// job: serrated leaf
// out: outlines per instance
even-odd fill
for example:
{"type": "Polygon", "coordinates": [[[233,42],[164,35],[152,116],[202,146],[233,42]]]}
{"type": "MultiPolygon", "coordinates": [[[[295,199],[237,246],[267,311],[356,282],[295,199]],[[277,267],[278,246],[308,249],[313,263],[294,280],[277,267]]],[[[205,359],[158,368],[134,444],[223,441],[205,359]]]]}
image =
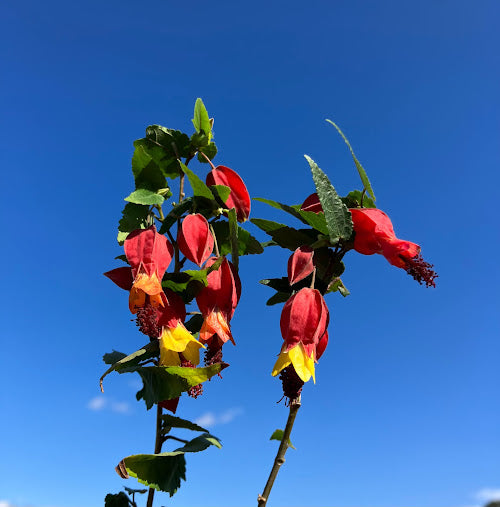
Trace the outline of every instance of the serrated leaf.
{"type": "Polygon", "coordinates": [[[208,142],[210,142],[212,135],[212,128],[209,116],[204,104],[201,98],[197,98],[194,109],[194,117],[192,121],[197,133],[203,132],[208,138],[208,142]]]}
{"type": "Polygon", "coordinates": [[[299,247],[305,245],[311,245],[317,241],[318,237],[314,230],[306,229],[300,229],[298,230],[279,223],[263,219],[252,219],[249,221],[271,236],[274,242],[280,246],[294,251],[299,247]]]}
{"type": "Polygon", "coordinates": [[[237,272],[239,263],[238,250],[238,225],[236,212],[235,208],[231,208],[228,213],[229,234],[231,249],[231,258],[232,262],[237,272]]]}
{"type": "Polygon", "coordinates": [[[179,428],[208,433],[208,430],[188,420],[168,414],[163,414],[162,419],[163,427],[174,428],[179,428]]]}
{"type": "Polygon", "coordinates": [[[349,149],[355,164],[364,187],[374,201],[376,200],[372,187],[366,172],[357,158],[348,140],[339,127],[331,120],[327,119],[326,121],[333,125],[337,131],[341,136],[345,142],[349,149]]]}
{"type": "Polygon", "coordinates": [[[163,196],[158,194],[155,192],[145,189],[139,189],[131,193],[128,197],[127,196],[124,200],[132,203],[144,205],[161,205],[165,200],[163,196]]]}
{"type": "Polygon", "coordinates": [[[136,395],[137,400],[144,399],[148,410],[156,403],[166,400],[178,397],[182,393],[197,385],[202,383],[220,372],[229,365],[223,363],[217,363],[206,367],[194,368],[171,366],[166,367],[158,366],[136,367],[126,368],[118,370],[119,373],[134,372],[138,372],[142,378],[144,386],[136,395]]]}
{"type": "Polygon", "coordinates": [[[349,211],[340,198],[326,175],[311,158],[306,155],[304,155],[311,168],[314,183],[316,187],[317,193],[323,209],[326,222],[328,226],[330,240],[332,243],[337,242],[339,238],[347,240],[351,237],[353,229],[352,219],[349,211]]]}
{"type": "MultiPolygon", "coordinates": [[[[238,226],[238,256],[253,254],[261,254],[264,250],[262,246],[258,240],[242,227],[238,226]]],[[[212,224],[217,239],[220,255],[226,255],[231,253],[231,245],[229,231],[229,223],[225,221],[217,221],[212,224]]]]}
{"type": "MultiPolygon", "coordinates": [[[[270,440],[275,440],[282,441],[283,437],[284,431],[280,429],[278,429],[274,431],[270,438],[270,440]]],[[[292,444],[289,438],[288,441],[288,447],[292,448],[292,449],[296,450],[296,449],[292,444]]]]}
{"type": "Polygon", "coordinates": [[[215,199],[209,187],[192,171],[182,163],[180,165],[182,170],[186,175],[192,188],[194,195],[206,198],[210,200],[215,199]]]}
{"type": "Polygon", "coordinates": [[[111,367],[100,377],[100,383],[101,391],[103,391],[103,381],[105,377],[113,371],[120,371],[121,369],[133,367],[153,357],[158,356],[159,350],[159,345],[157,339],[147,344],[132,354],[126,355],[120,352],[114,351],[103,356],[103,361],[107,364],[111,364],[111,367]]]}
{"type": "Polygon", "coordinates": [[[124,464],[129,475],[135,477],[141,483],[156,490],[168,492],[172,497],[180,486],[181,480],[185,480],[186,465],[185,458],[183,453],[174,451],[157,454],[141,454],[129,456],[123,460],[124,464]]]}
{"type": "Polygon", "coordinates": [[[208,433],[204,433],[188,442],[183,446],[174,451],[191,452],[198,452],[202,451],[206,449],[212,445],[220,449],[223,446],[218,438],[208,433]]]}
{"type": "Polygon", "coordinates": [[[122,212],[122,217],[119,222],[118,227],[118,235],[117,239],[119,244],[122,245],[129,233],[137,229],[142,229],[148,227],[149,207],[143,205],[131,203],[127,203],[122,212]]]}

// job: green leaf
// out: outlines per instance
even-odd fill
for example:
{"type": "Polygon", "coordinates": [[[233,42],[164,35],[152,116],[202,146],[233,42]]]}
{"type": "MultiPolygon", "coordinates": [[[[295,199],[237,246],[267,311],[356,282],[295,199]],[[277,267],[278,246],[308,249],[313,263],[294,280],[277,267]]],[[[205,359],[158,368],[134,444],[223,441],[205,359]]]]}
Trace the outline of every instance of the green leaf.
{"type": "Polygon", "coordinates": [[[181,203],[174,206],[173,208],[164,219],[159,231],[160,234],[164,234],[175,224],[177,220],[181,218],[183,214],[190,210],[193,205],[193,198],[185,198],[181,203]]]}
{"type": "Polygon", "coordinates": [[[269,306],[273,306],[273,305],[286,302],[290,297],[290,293],[277,292],[277,293],[267,300],[266,305],[269,306]]]}
{"type": "Polygon", "coordinates": [[[298,230],[279,223],[263,219],[251,219],[251,224],[252,223],[271,236],[272,240],[282,247],[294,251],[299,247],[303,245],[311,245],[316,242],[318,238],[316,233],[312,230],[308,229],[300,229],[298,230]]]}
{"type": "Polygon", "coordinates": [[[347,240],[351,237],[353,228],[351,216],[349,211],[343,203],[326,175],[311,158],[306,155],[304,156],[310,165],[318,196],[322,206],[328,227],[330,239],[332,243],[336,242],[339,238],[347,240]]]}
{"type": "Polygon", "coordinates": [[[146,489],[137,489],[129,488],[125,486],[124,485],[124,489],[130,494],[135,493],[144,494],[148,492],[148,490],[146,489]]]}
{"type": "Polygon", "coordinates": [[[368,195],[364,195],[362,200],[362,192],[358,190],[350,191],[346,196],[341,198],[342,202],[347,206],[345,207],[352,208],[361,207],[361,199],[362,201],[362,207],[367,208],[377,208],[374,202],[368,195]]]}
{"type": "Polygon", "coordinates": [[[105,507],[129,507],[129,498],[126,493],[122,492],[117,493],[119,494],[107,494],[105,498],[105,507]]]}
{"type": "Polygon", "coordinates": [[[206,146],[201,146],[198,150],[199,152],[197,156],[198,160],[202,163],[208,163],[207,159],[203,156],[200,152],[204,153],[211,161],[215,157],[218,151],[216,146],[215,143],[211,142],[206,146]]]}
{"type": "Polygon", "coordinates": [[[204,450],[213,445],[220,449],[223,446],[218,438],[208,433],[204,433],[188,442],[183,446],[174,451],[191,452],[199,452],[204,450]]]}
{"type": "Polygon", "coordinates": [[[209,187],[192,171],[182,163],[180,165],[182,170],[186,175],[193,190],[194,195],[206,198],[210,200],[214,199],[213,195],[209,187]]]}
{"type": "Polygon", "coordinates": [[[193,335],[199,332],[203,324],[204,320],[203,316],[200,314],[194,314],[189,320],[185,322],[185,326],[188,331],[193,335]]]}
{"type": "Polygon", "coordinates": [[[239,259],[238,254],[238,224],[237,219],[236,212],[235,208],[231,208],[228,213],[229,234],[231,249],[231,257],[232,263],[238,272],[239,259]]]}
{"type": "MultiPolygon", "coordinates": [[[[282,441],[283,437],[284,431],[280,429],[278,429],[274,431],[270,438],[270,440],[275,440],[282,441]]],[[[292,449],[296,450],[296,449],[292,444],[289,438],[288,441],[288,447],[292,448],[292,449]]]]}
{"type": "Polygon", "coordinates": [[[127,203],[122,212],[122,217],[119,222],[118,227],[118,234],[117,239],[119,244],[122,245],[129,233],[137,229],[143,229],[148,227],[149,211],[149,206],[131,203],[127,203]]]}
{"type": "Polygon", "coordinates": [[[100,383],[101,391],[103,391],[103,381],[105,377],[113,371],[120,371],[121,369],[134,367],[151,358],[158,356],[159,350],[158,340],[156,340],[147,344],[140,349],[129,355],[126,355],[120,352],[114,351],[112,353],[108,353],[103,356],[103,361],[107,364],[111,364],[111,367],[100,377],[100,383]]]}
{"type": "Polygon", "coordinates": [[[124,458],[123,462],[129,475],[135,477],[141,483],[156,490],[168,492],[172,497],[181,485],[181,479],[185,481],[186,465],[185,458],[183,453],[174,451],[151,455],[145,454],[134,455],[124,458]]]}
{"type": "MultiPolygon", "coordinates": [[[[238,256],[253,254],[261,254],[264,250],[262,246],[258,240],[242,227],[238,226],[238,256]]],[[[220,254],[225,255],[231,253],[231,244],[229,230],[229,223],[226,221],[217,221],[212,224],[216,235],[220,254]]]]}
{"type": "Polygon", "coordinates": [[[230,188],[224,185],[213,185],[209,187],[214,197],[219,200],[220,204],[224,206],[225,208],[225,203],[227,200],[231,191],[230,188]]]}
{"type": "Polygon", "coordinates": [[[158,194],[155,192],[145,189],[138,189],[130,194],[125,200],[132,203],[146,205],[161,205],[165,200],[163,196],[158,194]]]}
{"type": "Polygon", "coordinates": [[[260,284],[267,286],[276,290],[276,291],[283,292],[291,294],[292,290],[290,286],[289,281],[287,277],[282,277],[280,278],[264,279],[259,281],[260,284]]]}
{"type": "Polygon", "coordinates": [[[167,414],[162,415],[163,428],[179,428],[208,433],[206,429],[188,420],[182,418],[167,414]]]}
{"type": "Polygon", "coordinates": [[[210,142],[212,135],[212,128],[209,116],[204,104],[201,98],[197,98],[194,109],[194,117],[192,121],[197,133],[203,132],[208,138],[208,142],[210,142]]]}
{"type": "Polygon", "coordinates": [[[197,295],[200,290],[208,284],[207,279],[208,270],[201,269],[199,270],[188,270],[178,273],[167,273],[162,282],[162,286],[172,290],[183,298],[184,302],[188,303],[197,295]]]}
{"type": "Polygon", "coordinates": [[[188,157],[191,151],[190,141],[188,135],[178,130],[171,129],[158,125],[152,125],[146,128],[146,139],[150,141],[150,145],[158,146],[163,150],[164,154],[167,158],[188,157]]]}
{"type": "Polygon", "coordinates": [[[115,260],[120,260],[130,265],[130,264],[126,256],[127,255],[122,254],[115,257],[115,260]]]}
{"type": "Polygon", "coordinates": [[[326,121],[333,125],[338,132],[344,140],[348,147],[350,151],[355,164],[364,187],[374,201],[376,200],[372,187],[366,172],[359,161],[355,155],[353,150],[348,140],[339,127],[331,120],[327,119],[326,121]]]}
{"type": "Polygon", "coordinates": [[[139,140],[134,143],[135,149],[132,159],[132,171],[134,176],[136,188],[145,188],[151,190],[156,190],[166,186],[166,179],[164,173],[161,168],[162,163],[161,158],[163,155],[163,150],[158,147],[150,147],[146,146],[139,140]]]}
{"type": "Polygon", "coordinates": [[[218,373],[228,366],[226,363],[217,363],[206,367],[194,368],[172,366],[166,367],[158,366],[136,367],[126,368],[118,370],[119,373],[132,372],[138,372],[142,378],[144,386],[136,395],[137,400],[144,399],[148,410],[156,403],[166,400],[178,397],[182,393],[199,384],[204,382],[218,373]]]}
{"type": "Polygon", "coordinates": [[[344,297],[348,297],[346,296],[350,295],[350,291],[345,287],[342,281],[339,277],[335,278],[334,278],[328,287],[328,289],[325,293],[337,292],[337,291],[344,297]]]}

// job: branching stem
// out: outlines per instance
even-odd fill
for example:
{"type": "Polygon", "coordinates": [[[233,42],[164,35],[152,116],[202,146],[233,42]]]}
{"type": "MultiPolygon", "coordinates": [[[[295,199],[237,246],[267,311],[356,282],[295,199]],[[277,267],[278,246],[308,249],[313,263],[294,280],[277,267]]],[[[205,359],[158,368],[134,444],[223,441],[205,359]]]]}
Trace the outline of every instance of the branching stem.
{"type": "Polygon", "coordinates": [[[258,507],[265,507],[277,475],[281,466],[285,461],[285,455],[289,445],[290,436],[297,413],[301,405],[300,395],[295,399],[290,401],[289,413],[286,425],[278,451],[268,479],[262,494],[258,496],[258,507]]]}

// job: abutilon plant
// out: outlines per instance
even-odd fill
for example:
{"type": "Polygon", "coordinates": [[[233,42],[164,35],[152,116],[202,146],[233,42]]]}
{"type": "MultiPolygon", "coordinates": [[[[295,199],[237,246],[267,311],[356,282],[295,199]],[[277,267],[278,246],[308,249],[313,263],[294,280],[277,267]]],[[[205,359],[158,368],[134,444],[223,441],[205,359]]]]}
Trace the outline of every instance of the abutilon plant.
{"type": "MultiPolygon", "coordinates": [[[[128,309],[133,314],[140,332],[150,340],[136,351],[128,354],[114,350],[102,357],[109,368],[100,379],[101,390],[105,377],[112,372],[139,373],[143,386],[136,395],[136,399],[157,410],[153,454],[136,454],[123,458],[115,468],[121,478],[135,477],[147,490],[126,489],[132,496],[131,500],[124,492],[106,495],[105,506],[137,505],[133,495],[147,492],[147,507],[152,507],[156,490],[174,495],[186,477],[186,454],[222,446],[218,439],[196,423],[165,412],[176,414],[183,396],[200,397],[205,381],[218,377],[227,364],[221,360],[224,343],[236,344],[230,325],[240,300],[242,288],[238,270],[240,256],[263,253],[264,246],[281,247],[289,252],[285,276],[265,279],[261,283],[275,290],[267,305],[284,304],[279,323],[282,341],[276,345],[277,359],[269,358],[270,374],[280,378],[288,416],[284,430],[276,430],[271,438],[281,441],[263,492],[258,497],[258,507],[265,506],[290,443],[290,434],[309,380],[321,384],[324,354],[333,329],[325,297],[335,292],[346,298],[350,293],[341,279],[345,270],[344,258],[350,250],[365,255],[381,254],[392,265],[403,269],[425,287],[435,287],[436,274],[432,265],[422,260],[420,245],[397,238],[389,216],[375,206],[375,196],[367,175],[340,128],[329,120],[347,144],[361,180],[363,190],[354,190],[340,197],[325,173],[307,156],[316,192],[306,197],[302,204],[289,205],[264,198],[255,199],[283,211],[300,221],[300,229],[262,218],[253,218],[249,221],[270,236],[270,241],[262,244],[240,225],[250,219],[251,201],[246,185],[239,174],[225,165],[214,166],[212,162],[217,153],[212,131],[213,122],[200,98],[196,100],[193,122],[195,131],[191,135],[158,125],[148,126],[145,137],[135,141],[132,162],[135,190],[128,196],[118,228],[118,243],[124,247],[124,254],[116,257],[127,264],[103,273],[128,294],[128,309]],[[175,428],[202,433],[191,440],[182,439],[169,433],[175,428]],[[177,441],[173,450],[165,451],[163,446],[177,441]]],[[[218,388],[214,381],[207,391],[218,388]]],[[[257,328],[252,334],[258,340],[257,328]]]]}

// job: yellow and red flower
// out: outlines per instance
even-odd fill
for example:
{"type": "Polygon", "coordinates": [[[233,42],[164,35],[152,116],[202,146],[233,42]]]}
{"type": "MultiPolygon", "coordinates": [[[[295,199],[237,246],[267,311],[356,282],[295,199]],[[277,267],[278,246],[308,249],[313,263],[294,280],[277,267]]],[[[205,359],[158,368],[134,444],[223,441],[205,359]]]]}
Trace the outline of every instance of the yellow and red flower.
{"type": "MultiPolygon", "coordinates": [[[[204,321],[200,331],[199,338],[202,343],[211,343],[216,337],[220,345],[230,340],[234,345],[234,340],[232,336],[229,323],[233,315],[241,294],[241,283],[236,271],[228,260],[224,258],[219,268],[210,272],[207,277],[208,285],[201,290],[196,297],[198,306],[204,318],[204,321]]],[[[211,266],[217,261],[217,257],[211,257],[206,264],[207,268],[211,266]]]]}
{"type": "Polygon", "coordinates": [[[306,382],[312,377],[315,382],[315,369],[314,365],[317,360],[318,356],[322,354],[328,341],[327,328],[329,321],[329,311],[321,294],[318,290],[310,288],[303,288],[292,296],[285,304],[282,312],[280,321],[281,333],[284,340],[283,346],[271,374],[275,376],[291,364],[302,382],[306,382]]]}

